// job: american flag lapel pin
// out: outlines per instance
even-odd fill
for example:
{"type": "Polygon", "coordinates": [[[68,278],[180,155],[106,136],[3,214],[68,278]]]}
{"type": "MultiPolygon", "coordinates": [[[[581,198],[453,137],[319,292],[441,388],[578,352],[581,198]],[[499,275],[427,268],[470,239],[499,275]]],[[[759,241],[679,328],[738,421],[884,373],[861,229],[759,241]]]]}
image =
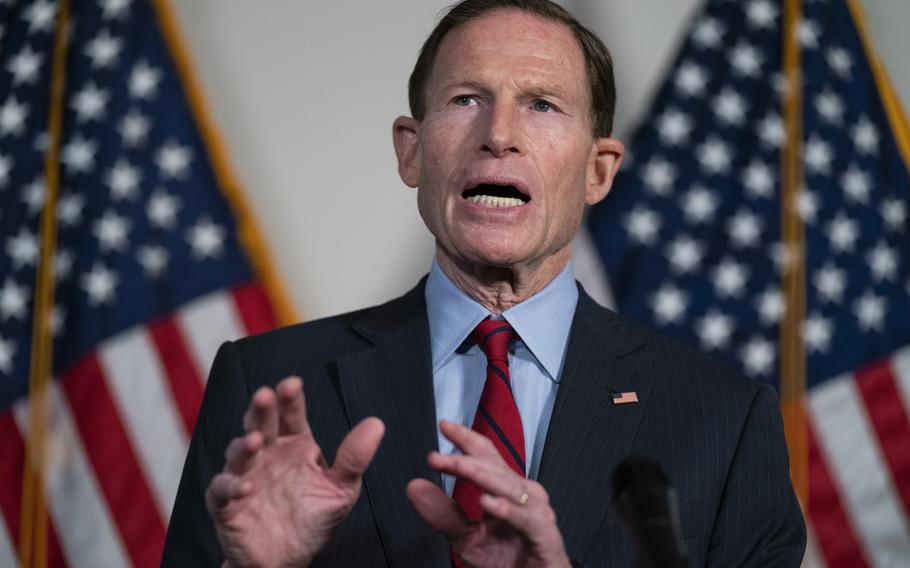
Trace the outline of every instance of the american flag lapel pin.
{"type": "Polygon", "coordinates": [[[631,404],[638,403],[638,399],[637,394],[634,390],[629,392],[613,393],[612,403],[615,405],[626,404],[631,404]]]}

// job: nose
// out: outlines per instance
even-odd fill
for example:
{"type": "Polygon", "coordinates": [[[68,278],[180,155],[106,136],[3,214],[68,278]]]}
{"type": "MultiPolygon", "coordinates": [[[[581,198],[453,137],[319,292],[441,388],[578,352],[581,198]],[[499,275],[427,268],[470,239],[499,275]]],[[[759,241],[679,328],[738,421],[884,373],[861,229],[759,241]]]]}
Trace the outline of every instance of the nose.
{"type": "Polygon", "coordinates": [[[502,157],[509,154],[521,154],[521,126],[517,108],[503,103],[498,103],[491,106],[488,111],[481,151],[488,152],[496,157],[502,157]]]}

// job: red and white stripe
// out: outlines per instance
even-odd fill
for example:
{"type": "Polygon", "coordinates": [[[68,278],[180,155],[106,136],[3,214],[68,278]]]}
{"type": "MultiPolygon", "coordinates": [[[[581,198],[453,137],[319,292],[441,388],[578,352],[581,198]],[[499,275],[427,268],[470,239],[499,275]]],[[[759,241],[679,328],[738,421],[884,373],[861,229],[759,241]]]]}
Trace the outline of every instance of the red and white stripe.
{"type": "Polygon", "coordinates": [[[810,489],[809,516],[814,533],[817,557],[808,555],[806,565],[831,567],[878,566],[906,566],[910,560],[910,421],[910,395],[910,348],[904,348],[889,358],[872,364],[856,372],[836,377],[811,390],[808,397],[808,409],[810,424],[810,489]]]}
{"type": "MultiPolygon", "coordinates": [[[[99,348],[64,372],[51,388],[51,421],[48,439],[48,465],[44,477],[49,525],[49,566],[158,566],[168,522],[208,370],[221,343],[272,327],[275,321],[264,292],[259,285],[246,285],[233,290],[214,293],[191,302],[169,317],[125,331],[104,342],[99,348]]],[[[5,454],[0,466],[0,566],[18,566],[17,554],[24,446],[27,423],[27,402],[21,401],[0,416],[0,442],[5,454]]]]}

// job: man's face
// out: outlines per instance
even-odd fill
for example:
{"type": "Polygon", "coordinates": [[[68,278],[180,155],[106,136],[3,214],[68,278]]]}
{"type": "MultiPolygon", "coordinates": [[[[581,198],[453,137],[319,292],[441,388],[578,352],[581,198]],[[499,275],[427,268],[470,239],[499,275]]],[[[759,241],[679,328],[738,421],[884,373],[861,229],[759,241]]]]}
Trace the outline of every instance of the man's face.
{"type": "Polygon", "coordinates": [[[423,220],[436,239],[439,253],[472,265],[508,267],[519,265],[535,266],[555,253],[566,253],[581,220],[585,203],[593,204],[605,196],[623,148],[616,140],[593,138],[589,114],[590,104],[583,54],[572,32],[566,26],[518,11],[500,9],[450,31],[443,39],[426,87],[426,112],[422,123],[413,122],[412,133],[401,136],[402,119],[396,122],[396,141],[402,178],[410,186],[418,186],[418,207],[423,220]],[[411,153],[402,151],[410,135],[411,153]]]}

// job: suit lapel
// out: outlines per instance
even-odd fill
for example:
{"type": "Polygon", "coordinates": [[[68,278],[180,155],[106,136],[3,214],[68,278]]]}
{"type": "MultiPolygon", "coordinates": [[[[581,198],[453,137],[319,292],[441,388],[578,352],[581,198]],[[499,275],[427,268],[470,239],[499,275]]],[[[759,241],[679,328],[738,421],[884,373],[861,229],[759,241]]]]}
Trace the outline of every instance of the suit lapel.
{"type": "Polygon", "coordinates": [[[651,378],[637,374],[622,358],[644,343],[637,332],[609,311],[602,308],[581,291],[568,345],[565,366],[549,426],[538,478],[547,489],[570,557],[581,558],[607,512],[611,497],[611,476],[616,465],[628,452],[651,389],[651,378]],[[639,403],[613,405],[613,397],[619,393],[636,391],[639,403]]]}
{"type": "Polygon", "coordinates": [[[407,295],[380,308],[354,325],[354,331],[374,344],[371,348],[339,358],[338,365],[342,398],[352,425],[369,416],[378,416],[386,424],[386,433],[375,458],[365,475],[365,486],[389,564],[393,566],[419,565],[444,567],[449,565],[448,545],[444,538],[428,526],[411,507],[405,495],[406,484],[413,478],[422,477],[441,485],[439,475],[428,467],[426,460],[427,453],[437,449],[436,424],[428,325],[421,284],[407,295]]]}

